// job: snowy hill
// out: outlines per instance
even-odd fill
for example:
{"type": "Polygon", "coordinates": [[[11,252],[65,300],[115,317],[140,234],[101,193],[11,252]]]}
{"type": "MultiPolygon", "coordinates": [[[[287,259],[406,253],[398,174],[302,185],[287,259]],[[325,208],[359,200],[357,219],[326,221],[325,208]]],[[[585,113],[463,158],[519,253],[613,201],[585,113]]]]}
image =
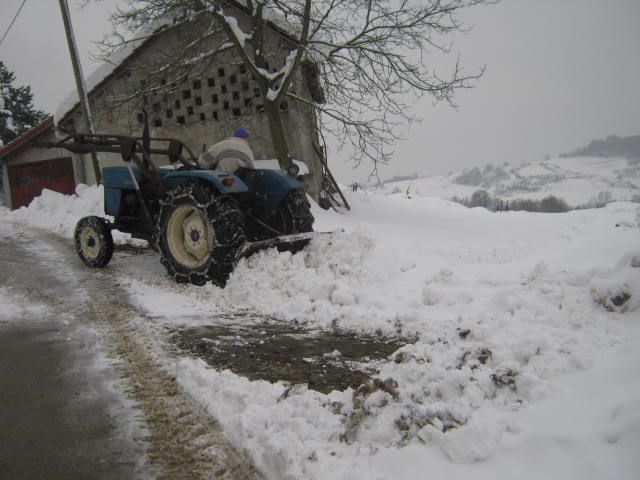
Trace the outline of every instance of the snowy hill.
{"type": "Polygon", "coordinates": [[[431,196],[449,199],[455,197],[462,198],[469,197],[478,189],[486,190],[494,197],[506,200],[515,199],[529,199],[538,200],[550,195],[562,198],[573,207],[587,204],[599,196],[606,197],[610,200],[627,201],[640,195],[640,161],[619,157],[615,158],[593,157],[553,158],[546,161],[515,166],[511,165],[477,167],[441,176],[435,176],[385,183],[381,192],[387,194],[408,192],[413,195],[429,197],[431,196]]]}

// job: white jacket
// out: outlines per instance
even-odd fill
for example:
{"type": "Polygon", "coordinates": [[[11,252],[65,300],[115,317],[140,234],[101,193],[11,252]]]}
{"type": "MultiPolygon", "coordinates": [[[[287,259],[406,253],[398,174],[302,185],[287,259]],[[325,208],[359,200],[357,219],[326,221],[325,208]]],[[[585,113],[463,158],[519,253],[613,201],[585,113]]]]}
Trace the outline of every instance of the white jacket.
{"type": "Polygon", "coordinates": [[[236,137],[230,137],[215,144],[208,149],[205,153],[200,156],[199,161],[200,166],[204,168],[222,170],[233,174],[239,167],[251,168],[255,168],[254,161],[254,155],[247,141],[236,137]]]}

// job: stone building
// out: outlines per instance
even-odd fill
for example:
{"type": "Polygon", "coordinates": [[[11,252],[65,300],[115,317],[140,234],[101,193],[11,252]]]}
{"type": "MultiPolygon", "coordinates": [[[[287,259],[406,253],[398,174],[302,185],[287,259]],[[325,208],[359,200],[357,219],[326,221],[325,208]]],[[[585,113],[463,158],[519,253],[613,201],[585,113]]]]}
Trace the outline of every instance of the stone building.
{"type": "MultiPolygon", "coordinates": [[[[190,47],[191,40],[211,28],[211,19],[203,18],[187,26],[164,25],[152,35],[147,35],[99,69],[88,79],[89,97],[96,132],[140,136],[143,128],[143,106],[147,109],[151,136],[179,138],[198,154],[206,147],[230,135],[235,128],[242,127],[250,131],[256,160],[275,158],[260,90],[244,64],[221,34],[210,35],[206,43],[194,48],[190,47]]],[[[319,138],[314,108],[297,100],[282,103],[282,115],[290,151],[294,159],[303,161],[308,167],[311,178],[309,193],[317,199],[323,175],[323,164],[320,154],[319,138]]],[[[265,35],[269,72],[275,72],[281,68],[294,45],[291,37],[275,24],[269,23],[265,35]]],[[[73,99],[60,106],[56,115],[57,126],[69,132],[82,130],[81,108],[74,93],[73,99]]],[[[310,100],[317,80],[304,73],[309,69],[300,69],[291,88],[295,95],[310,100]]],[[[235,17],[243,30],[248,31],[250,19],[237,2],[228,2],[230,6],[225,11],[226,15],[235,17]]],[[[101,154],[102,166],[116,165],[120,160],[114,155],[101,154]]],[[[84,167],[87,183],[95,182],[88,155],[84,167]]]]}

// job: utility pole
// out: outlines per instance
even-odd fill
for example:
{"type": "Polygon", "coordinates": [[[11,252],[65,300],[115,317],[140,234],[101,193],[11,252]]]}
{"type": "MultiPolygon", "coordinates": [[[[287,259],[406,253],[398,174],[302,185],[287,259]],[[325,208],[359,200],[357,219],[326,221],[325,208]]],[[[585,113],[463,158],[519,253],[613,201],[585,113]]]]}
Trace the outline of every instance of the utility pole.
{"type": "MultiPolygon", "coordinates": [[[[84,79],[71,22],[67,0],[59,0],[60,7],[66,34],[69,51],[74,72],[77,90],[83,114],[82,116],[84,125],[83,126],[91,135],[95,134],[94,126],[84,79]]],[[[92,152],[91,155],[94,174],[97,184],[101,183],[101,171],[99,159],[96,152],[92,152]]]]}

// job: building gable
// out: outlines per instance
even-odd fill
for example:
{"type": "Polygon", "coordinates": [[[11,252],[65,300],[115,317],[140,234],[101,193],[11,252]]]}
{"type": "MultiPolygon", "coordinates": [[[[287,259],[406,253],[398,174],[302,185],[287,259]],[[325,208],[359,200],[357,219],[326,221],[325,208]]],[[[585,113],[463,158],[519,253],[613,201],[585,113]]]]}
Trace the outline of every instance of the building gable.
{"type": "MultiPolygon", "coordinates": [[[[228,136],[233,129],[240,126],[250,129],[256,142],[254,147],[259,158],[273,158],[268,123],[264,114],[264,100],[257,84],[232,48],[225,48],[226,34],[213,35],[205,45],[191,49],[184,46],[194,35],[198,35],[209,27],[204,17],[199,24],[165,29],[136,48],[106,77],[89,93],[96,132],[135,135],[140,134],[143,126],[143,107],[147,109],[152,135],[177,137],[184,141],[196,152],[200,152],[203,147],[228,136]],[[174,68],[167,67],[179,57],[182,64],[174,68]],[[216,50],[217,55],[207,55],[216,50]]],[[[288,139],[294,157],[306,161],[316,156],[311,143],[317,140],[314,111],[307,105],[284,102],[282,106],[285,126],[291,133],[288,139]]],[[[267,35],[269,71],[275,72],[282,67],[293,44],[278,31],[271,29],[267,35]]],[[[75,130],[81,115],[80,108],[77,104],[71,111],[58,120],[58,125],[67,130],[75,130]]],[[[292,88],[296,95],[306,98],[311,98],[300,73],[292,88]]],[[[250,20],[244,12],[237,10],[240,24],[247,28],[250,20]]]]}

